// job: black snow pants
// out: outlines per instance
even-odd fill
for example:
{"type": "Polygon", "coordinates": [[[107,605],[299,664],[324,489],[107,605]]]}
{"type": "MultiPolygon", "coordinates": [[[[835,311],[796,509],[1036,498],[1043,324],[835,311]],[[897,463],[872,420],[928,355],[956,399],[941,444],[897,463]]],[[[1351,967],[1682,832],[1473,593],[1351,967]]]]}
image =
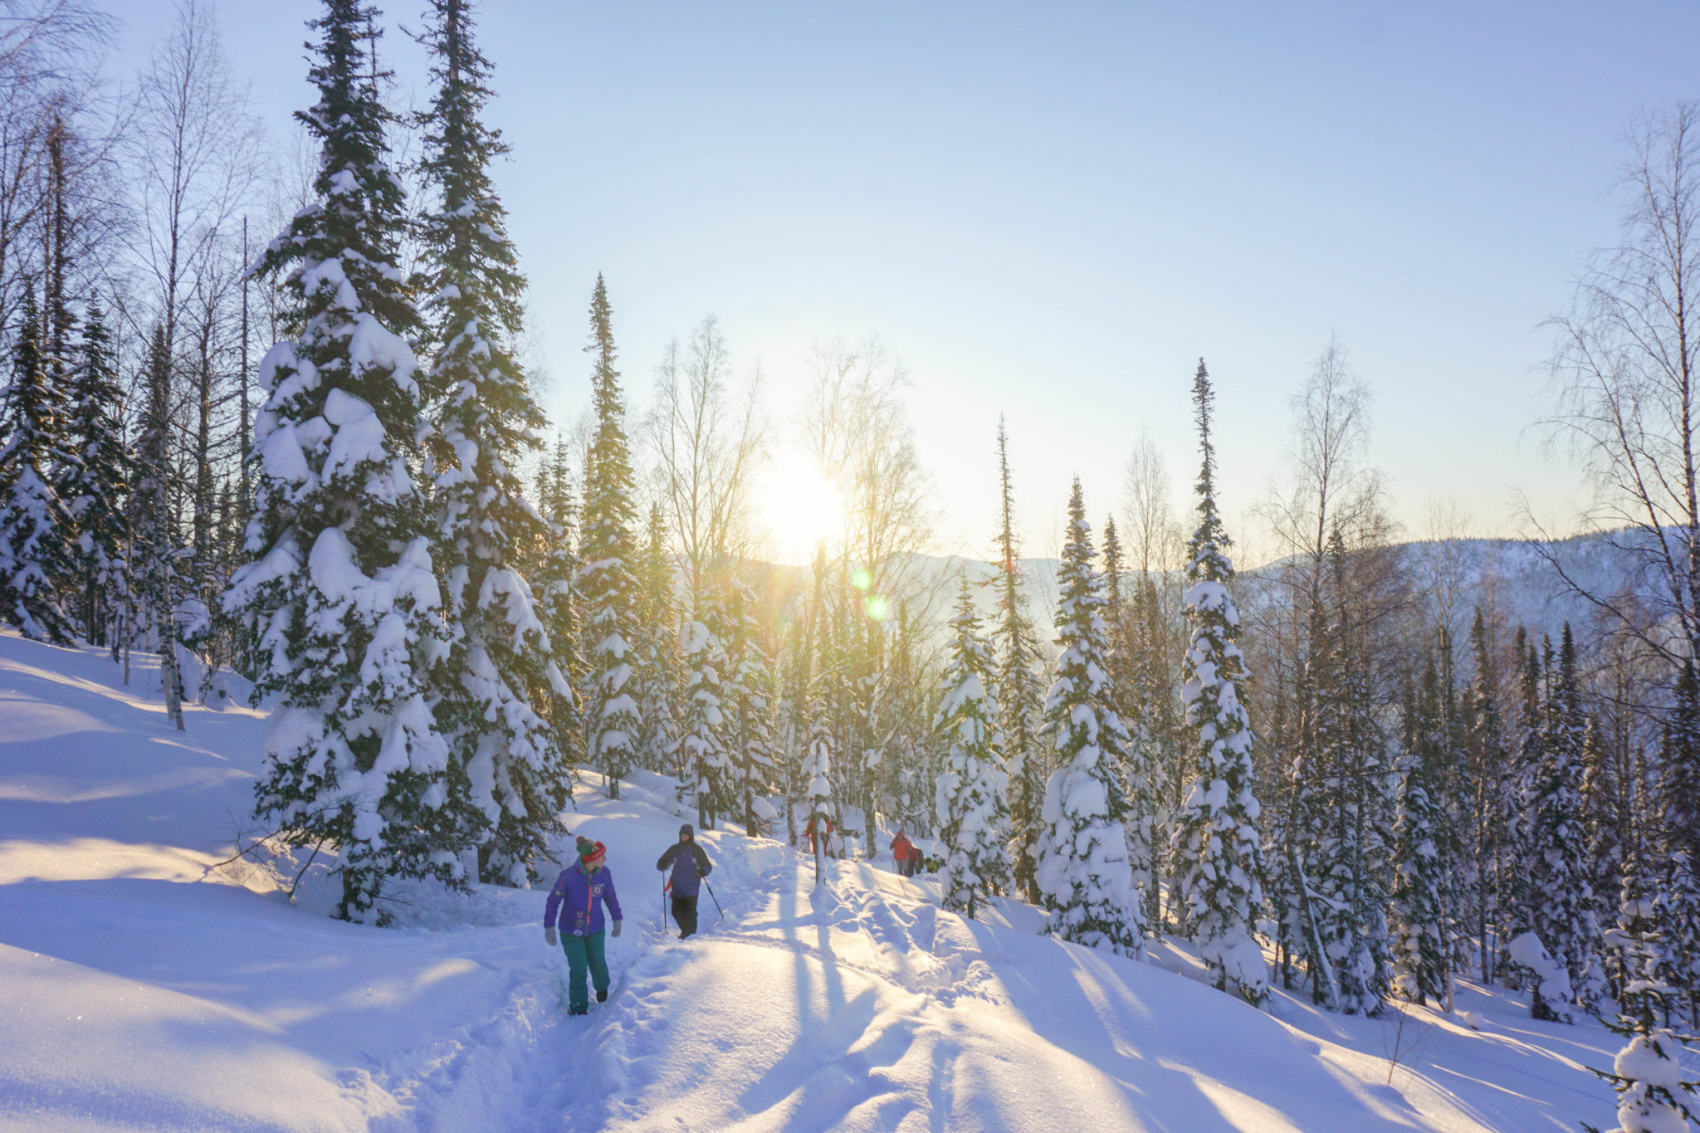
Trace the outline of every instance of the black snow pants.
{"type": "Polygon", "coordinates": [[[692,936],[697,931],[697,895],[687,897],[671,897],[671,909],[673,917],[680,930],[680,938],[692,936]]]}

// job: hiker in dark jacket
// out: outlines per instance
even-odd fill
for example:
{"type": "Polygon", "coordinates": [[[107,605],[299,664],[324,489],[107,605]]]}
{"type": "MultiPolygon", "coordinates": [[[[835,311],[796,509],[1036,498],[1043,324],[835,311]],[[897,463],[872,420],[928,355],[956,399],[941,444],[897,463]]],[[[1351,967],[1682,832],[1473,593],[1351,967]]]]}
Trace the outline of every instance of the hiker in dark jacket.
{"type": "Polygon", "coordinates": [[[613,937],[621,934],[622,916],[611,873],[605,866],[605,845],[581,836],[577,839],[577,860],[561,872],[548,896],[545,913],[545,939],[550,947],[556,946],[558,925],[561,946],[569,962],[569,1012],[578,1016],[588,1013],[587,971],[595,986],[597,1002],[606,1002],[610,982],[605,956],[603,904],[611,915],[613,937]]]}
{"type": "Polygon", "coordinates": [[[694,828],[688,823],[681,826],[678,843],[668,848],[661,856],[657,864],[658,870],[671,870],[671,876],[665,887],[670,894],[672,915],[679,927],[681,939],[694,934],[697,928],[697,903],[701,879],[712,873],[713,866],[707,854],[694,840],[694,828]]]}

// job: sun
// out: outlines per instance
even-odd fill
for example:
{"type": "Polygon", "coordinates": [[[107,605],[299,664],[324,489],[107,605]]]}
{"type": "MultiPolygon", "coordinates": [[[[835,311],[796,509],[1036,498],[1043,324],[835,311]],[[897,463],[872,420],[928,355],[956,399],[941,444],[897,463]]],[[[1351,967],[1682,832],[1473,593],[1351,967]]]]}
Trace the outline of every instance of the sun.
{"type": "Polygon", "coordinates": [[[836,489],[811,461],[799,454],[787,453],[770,466],[759,495],[759,518],[776,561],[794,565],[808,564],[819,545],[835,536],[841,530],[843,511],[836,489]]]}

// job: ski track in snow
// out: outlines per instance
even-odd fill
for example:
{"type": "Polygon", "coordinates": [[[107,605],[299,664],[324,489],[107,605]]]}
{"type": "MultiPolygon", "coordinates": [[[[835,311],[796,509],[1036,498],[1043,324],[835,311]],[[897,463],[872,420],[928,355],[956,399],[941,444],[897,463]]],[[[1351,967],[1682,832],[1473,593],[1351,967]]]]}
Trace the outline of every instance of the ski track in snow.
{"type": "Polygon", "coordinates": [[[1262,1013],[1197,983],[1198,961],[1177,944],[1158,944],[1143,964],[1041,937],[1042,913],[998,900],[974,923],[937,909],[937,883],[866,862],[827,862],[824,887],[813,887],[813,862],[777,842],[704,831],[723,917],[704,890],[696,939],[662,932],[659,856],[681,823],[668,779],[641,774],[613,801],[587,772],[566,826],[606,843],[625,914],[622,937],[607,941],[613,995],[584,1018],[565,1014],[566,960],[541,939],[543,892],[483,887],[466,899],[400,885],[392,930],[340,924],[323,916],[335,894],[313,874],[292,906],[265,876],[213,873],[249,803],[265,722],[259,712],[191,709],[184,735],[166,728],[143,663],[129,688],[98,653],[37,646],[0,633],[0,1130],[637,1130],[1145,1130],[1158,1131],[1557,1130],[1610,1121],[1610,1090],[1586,1069],[1609,1064],[1617,1041],[1592,1022],[1573,1027],[1533,1023],[1514,998],[1462,985],[1458,1018],[1413,1008],[1402,1062],[1388,1082],[1391,1022],[1333,1016],[1281,991],[1262,1013]]]}

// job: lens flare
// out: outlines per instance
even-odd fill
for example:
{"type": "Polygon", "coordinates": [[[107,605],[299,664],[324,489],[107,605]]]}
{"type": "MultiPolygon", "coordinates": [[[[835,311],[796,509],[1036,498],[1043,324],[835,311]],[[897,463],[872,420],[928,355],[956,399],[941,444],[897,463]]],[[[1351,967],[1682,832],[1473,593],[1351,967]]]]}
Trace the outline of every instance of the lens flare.
{"type": "Polygon", "coordinates": [[[797,565],[807,564],[818,547],[840,532],[842,525],[842,507],[835,488],[810,461],[798,454],[788,454],[773,465],[760,493],[760,519],[770,541],[776,561],[797,565]]]}

